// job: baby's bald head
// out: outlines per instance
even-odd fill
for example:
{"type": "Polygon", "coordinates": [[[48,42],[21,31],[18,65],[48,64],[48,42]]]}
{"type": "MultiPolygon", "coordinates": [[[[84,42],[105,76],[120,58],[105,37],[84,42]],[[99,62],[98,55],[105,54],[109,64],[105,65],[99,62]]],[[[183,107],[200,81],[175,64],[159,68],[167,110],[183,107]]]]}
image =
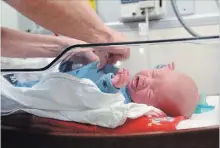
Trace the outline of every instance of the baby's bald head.
{"type": "Polygon", "coordinates": [[[167,115],[172,116],[183,116],[187,118],[191,116],[195,109],[199,101],[198,90],[196,85],[194,81],[188,76],[182,73],[175,71],[172,66],[168,66],[160,69],[149,70],[145,70],[140,72],[129,82],[128,87],[129,93],[133,101],[137,103],[141,103],[156,107],[164,111],[167,115]]]}
{"type": "Polygon", "coordinates": [[[181,115],[187,118],[191,116],[195,109],[199,101],[198,89],[194,81],[188,76],[184,74],[180,73],[176,71],[170,71],[170,72],[166,74],[158,87],[156,92],[155,97],[157,100],[157,107],[164,111],[166,113],[171,116],[176,116],[181,115]]]}

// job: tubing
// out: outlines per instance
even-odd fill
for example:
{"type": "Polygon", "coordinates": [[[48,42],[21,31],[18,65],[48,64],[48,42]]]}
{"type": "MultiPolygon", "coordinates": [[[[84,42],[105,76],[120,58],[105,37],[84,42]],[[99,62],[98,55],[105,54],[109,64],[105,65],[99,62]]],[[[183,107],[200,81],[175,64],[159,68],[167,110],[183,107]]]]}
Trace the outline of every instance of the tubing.
{"type": "Polygon", "coordinates": [[[171,4],[175,14],[179,22],[180,22],[187,32],[191,34],[192,36],[197,37],[202,37],[199,35],[191,29],[183,19],[182,16],[181,16],[179,11],[177,7],[176,0],[171,0],[171,4]]]}

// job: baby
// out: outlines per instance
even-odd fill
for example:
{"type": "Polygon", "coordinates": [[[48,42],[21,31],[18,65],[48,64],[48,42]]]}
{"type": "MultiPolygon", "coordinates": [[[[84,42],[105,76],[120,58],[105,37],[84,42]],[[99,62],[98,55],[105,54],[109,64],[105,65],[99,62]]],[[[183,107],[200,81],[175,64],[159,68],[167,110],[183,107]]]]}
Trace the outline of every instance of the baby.
{"type": "MultiPolygon", "coordinates": [[[[189,77],[185,75],[174,70],[174,63],[166,65],[160,65],[155,68],[157,69],[148,70],[144,70],[137,73],[131,80],[127,69],[121,68],[120,69],[108,64],[100,70],[98,68],[98,61],[88,64],[84,66],[80,65],[75,65],[72,61],[67,61],[63,63],[62,62],[59,68],[60,72],[63,72],[79,78],[86,78],[92,80],[98,87],[102,92],[107,93],[116,93],[121,92],[125,98],[125,103],[128,103],[132,102],[146,104],[160,109],[170,116],[183,116],[188,119],[194,111],[199,101],[198,90],[196,85],[193,80],[189,77]]],[[[17,81],[13,84],[18,87],[31,87],[39,82],[37,81],[24,83],[17,81]]]]}
{"type": "Polygon", "coordinates": [[[197,86],[191,78],[181,73],[174,70],[175,64],[171,63],[167,65],[157,65],[156,69],[148,70],[144,70],[138,73],[130,80],[129,74],[128,70],[123,68],[119,69],[111,65],[106,65],[103,69],[99,70],[97,68],[98,62],[94,62],[85,66],[80,67],[73,70],[72,69],[73,64],[70,62],[65,62],[60,67],[60,71],[69,73],[70,74],[82,78],[87,78],[91,80],[96,83],[100,90],[105,93],[116,93],[120,91],[124,95],[126,104],[132,102],[146,104],[160,109],[170,116],[183,116],[189,118],[194,111],[199,101],[199,98],[197,86]]]}

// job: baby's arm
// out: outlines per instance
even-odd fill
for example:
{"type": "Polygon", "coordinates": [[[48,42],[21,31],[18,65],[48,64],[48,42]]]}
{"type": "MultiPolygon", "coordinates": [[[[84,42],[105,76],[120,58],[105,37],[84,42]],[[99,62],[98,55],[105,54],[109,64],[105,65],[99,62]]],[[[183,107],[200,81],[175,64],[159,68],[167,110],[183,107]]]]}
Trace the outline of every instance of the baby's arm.
{"type": "Polygon", "coordinates": [[[119,89],[115,87],[114,86],[112,82],[112,78],[114,77],[114,74],[110,73],[103,75],[100,79],[95,82],[98,87],[102,92],[107,93],[116,93],[121,89],[119,89]]]}
{"type": "Polygon", "coordinates": [[[96,84],[102,92],[107,93],[116,93],[121,89],[119,88],[126,87],[124,86],[128,83],[129,79],[129,72],[125,69],[120,69],[116,74],[115,76],[113,73],[104,74],[97,82],[96,80],[96,84]]]}
{"type": "Polygon", "coordinates": [[[106,64],[104,68],[103,69],[104,73],[107,73],[105,74],[110,73],[116,74],[119,70],[120,69],[111,64],[106,64]]]}

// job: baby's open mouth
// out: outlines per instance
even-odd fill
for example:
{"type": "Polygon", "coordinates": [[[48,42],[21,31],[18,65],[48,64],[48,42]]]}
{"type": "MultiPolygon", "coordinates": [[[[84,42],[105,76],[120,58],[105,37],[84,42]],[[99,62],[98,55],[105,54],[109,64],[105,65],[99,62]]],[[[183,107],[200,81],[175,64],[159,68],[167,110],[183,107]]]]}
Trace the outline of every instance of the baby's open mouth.
{"type": "Polygon", "coordinates": [[[137,91],[138,90],[140,90],[146,87],[147,83],[147,79],[144,77],[136,76],[133,81],[132,83],[133,89],[137,91]]]}
{"type": "Polygon", "coordinates": [[[140,84],[140,77],[138,76],[134,78],[136,79],[133,80],[133,88],[136,90],[138,90],[138,87],[140,87],[139,84],[140,86],[139,82],[140,84]]]}

